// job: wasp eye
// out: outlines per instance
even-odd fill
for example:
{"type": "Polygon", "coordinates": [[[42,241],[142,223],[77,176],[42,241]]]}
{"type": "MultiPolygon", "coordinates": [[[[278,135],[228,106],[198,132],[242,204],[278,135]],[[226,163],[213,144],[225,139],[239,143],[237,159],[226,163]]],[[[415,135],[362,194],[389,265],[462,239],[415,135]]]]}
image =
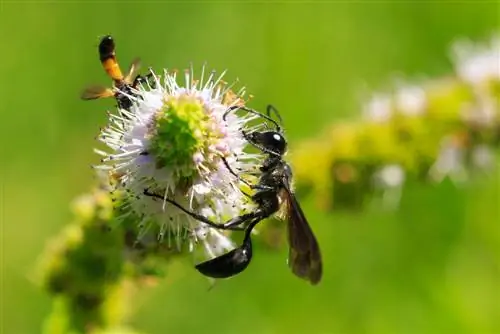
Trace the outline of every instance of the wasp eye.
{"type": "Polygon", "coordinates": [[[287,143],[283,135],[278,132],[274,131],[265,131],[263,132],[254,132],[251,137],[255,143],[260,145],[269,150],[281,155],[285,153],[287,147],[287,143]]]}

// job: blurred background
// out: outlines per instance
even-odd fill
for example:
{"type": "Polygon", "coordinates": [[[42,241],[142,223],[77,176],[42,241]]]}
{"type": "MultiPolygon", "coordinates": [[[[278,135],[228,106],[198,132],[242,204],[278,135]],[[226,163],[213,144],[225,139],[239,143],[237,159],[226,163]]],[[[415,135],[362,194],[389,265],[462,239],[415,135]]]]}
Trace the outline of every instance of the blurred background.
{"type": "MultiPolygon", "coordinates": [[[[50,313],[50,298],[32,282],[33,268],[47,241],[72,219],[68,204],[76,196],[89,190],[93,180],[90,165],[99,160],[92,150],[99,127],[106,123],[105,110],[113,108],[112,100],[85,102],[78,99],[82,88],[91,83],[109,83],[99,63],[96,49],[100,36],[111,33],[116,39],[119,60],[125,68],[136,55],[141,57],[145,67],[183,69],[192,61],[195,66],[207,61],[210,68],[229,70],[226,82],[238,77],[255,97],[249,105],[260,110],[269,102],[278,107],[284,118],[291,146],[320,132],[328,123],[360,114],[359,88],[382,88],[391,74],[401,73],[410,78],[441,76],[454,72],[449,55],[450,43],[460,37],[482,40],[499,28],[498,2],[373,2],[298,3],[174,2],[24,2],[4,1],[0,6],[2,45],[0,68],[3,83],[1,110],[2,164],[1,299],[1,333],[39,333],[45,317],[50,313]]],[[[315,288],[294,277],[286,267],[287,247],[271,252],[261,246],[248,270],[236,278],[219,283],[208,293],[209,284],[187,263],[175,263],[157,288],[140,290],[133,304],[132,326],[146,333],[410,333],[500,333],[499,211],[499,168],[488,177],[459,187],[447,180],[433,185],[410,183],[404,189],[398,209],[388,211],[372,205],[355,212],[326,212],[319,210],[310,196],[300,197],[305,211],[317,235],[324,254],[324,281],[315,288]]]]}

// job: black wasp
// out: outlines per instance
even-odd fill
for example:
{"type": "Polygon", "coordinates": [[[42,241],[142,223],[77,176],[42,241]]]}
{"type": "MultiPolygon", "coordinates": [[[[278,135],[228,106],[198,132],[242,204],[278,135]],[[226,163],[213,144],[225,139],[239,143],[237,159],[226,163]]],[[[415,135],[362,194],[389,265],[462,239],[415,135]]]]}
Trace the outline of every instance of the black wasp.
{"type": "Polygon", "coordinates": [[[246,107],[235,106],[228,109],[224,116],[224,121],[229,113],[240,109],[257,115],[274,124],[275,130],[256,131],[248,132],[242,129],[242,134],[249,143],[264,153],[266,157],[260,168],[260,175],[257,184],[250,184],[233,171],[224,158],[225,165],[232,174],[256,192],[250,196],[258,207],[252,212],[235,217],[223,224],[218,224],[201,215],[191,212],[172,200],[145,190],[143,194],[165,200],[196,219],[214,228],[232,230],[240,230],[245,229],[245,235],[241,246],[225,254],[197,265],[196,269],[206,276],[217,278],[227,278],[242,272],[249,264],[252,258],[251,231],[261,221],[276,213],[283,207],[287,221],[289,248],[288,264],[294,274],[315,284],[320,282],[322,275],[322,263],[321,254],[318,243],[291,188],[292,174],[291,167],[282,159],[288,146],[280,125],[270,117],[271,110],[277,115],[281,124],[281,118],[275,108],[270,105],[267,108],[267,115],[246,107]]]}
{"type": "MultiPolygon", "coordinates": [[[[129,110],[132,105],[132,101],[130,97],[135,96],[133,92],[144,79],[141,75],[137,75],[140,65],[140,58],[135,58],[124,76],[116,57],[114,38],[108,35],[102,38],[98,46],[98,50],[100,61],[105,71],[113,81],[114,87],[116,89],[100,86],[91,86],[85,89],[81,95],[81,98],[85,100],[89,100],[101,98],[115,97],[119,108],[129,110]]],[[[152,74],[151,73],[146,76],[148,80],[152,74]]]]}

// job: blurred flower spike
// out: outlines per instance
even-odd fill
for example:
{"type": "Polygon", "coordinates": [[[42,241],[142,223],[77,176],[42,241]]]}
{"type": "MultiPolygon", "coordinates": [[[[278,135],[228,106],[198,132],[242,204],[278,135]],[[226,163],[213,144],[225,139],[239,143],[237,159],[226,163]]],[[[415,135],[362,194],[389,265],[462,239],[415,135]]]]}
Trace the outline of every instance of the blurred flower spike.
{"type": "Polygon", "coordinates": [[[491,170],[494,166],[495,152],[500,140],[500,35],[494,35],[487,43],[474,43],[460,39],[452,47],[455,75],[413,83],[399,81],[392,91],[374,92],[361,109],[361,117],[356,120],[334,123],[318,138],[309,140],[294,149],[293,162],[295,169],[297,191],[313,191],[321,207],[329,208],[357,208],[378,193],[382,192],[382,201],[392,207],[397,206],[402,188],[409,179],[438,182],[448,177],[458,184],[465,182],[474,174],[491,170]]]}
{"type": "Polygon", "coordinates": [[[203,66],[199,80],[195,80],[192,67],[182,75],[164,70],[163,77],[151,71],[150,76],[130,97],[134,102],[129,110],[118,109],[116,113],[109,113],[109,123],[101,132],[98,139],[107,146],[107,150],[96,150],[102,157],[102,164],[94,168],[108,173],[115,181],[114,192],[122,196],[120,212],[122,220],[131,215],[138,218],[140,232],[138,241],[144,240],[154,232],[158,239],[181,250],[185,244],[191,252],[197,243],[202,242],[207,257],[214,257],[232,248],[233,244],[226,234],[203,224],[167,202],[165,198],[172,200],[195,213],[203,215],[217,222],[221,222],[252,206],[240,189],[239,181],[226,167],[222,159],[224,157],[233,170],[247,170],[257,164],[258,156],[244,152],[246,143],[239,130],[256,117],[249,115],[243,116],[225,112],[232,106],[243,106],[244,87],[234,93],[232,86],[222,81],[223,73],[219,75],[214,72],[206,73],[203,66]]]}

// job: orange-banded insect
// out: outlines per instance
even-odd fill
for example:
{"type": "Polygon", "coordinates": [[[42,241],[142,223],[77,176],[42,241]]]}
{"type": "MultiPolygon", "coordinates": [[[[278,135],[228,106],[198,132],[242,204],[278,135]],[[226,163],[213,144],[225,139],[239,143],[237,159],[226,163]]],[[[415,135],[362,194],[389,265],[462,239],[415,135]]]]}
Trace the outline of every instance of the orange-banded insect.
{"type": "Polygon", "coordinates": [[[105,71],[113,81],[113,88],[96,85],[90,86],[83,91],[80,97],[85,100],[91,100],[100,98],[115,97],[119,108],[129,110],[132,105],[132,101],[129,96],[134,96],[133,91],[142,80],[142,76],[137,75],[140,65],[140,58],[135,58],[124,76],[116,57],[115,48],[115,43],[112,36],[107,35],[102,38],[98,48],[100,61],[105,71]]]}

